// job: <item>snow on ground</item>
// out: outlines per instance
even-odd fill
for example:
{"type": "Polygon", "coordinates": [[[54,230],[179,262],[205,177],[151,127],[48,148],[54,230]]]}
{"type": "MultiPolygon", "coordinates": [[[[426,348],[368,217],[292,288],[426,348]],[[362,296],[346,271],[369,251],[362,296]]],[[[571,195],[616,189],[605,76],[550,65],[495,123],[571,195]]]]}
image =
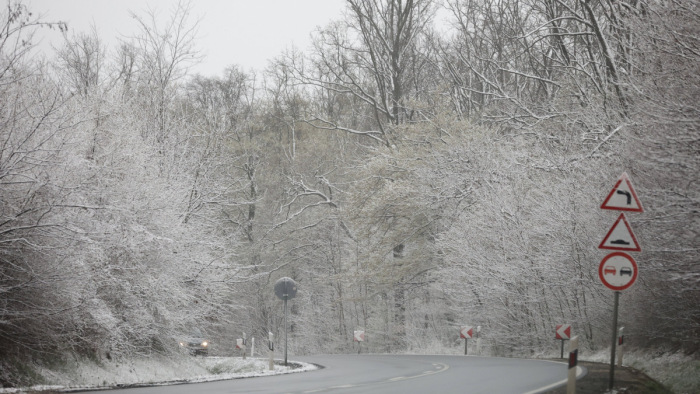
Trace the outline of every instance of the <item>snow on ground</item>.
{"type": "MultiPolygon", "coordinates": [[[[643,352],[625,352],[623,360],[623,365],[632,367],[645,373],[676,393],[698,393],[700,386],[700,362],[697,358],[680,353],[671,353],[673,352],[651,354],[643,352]]],[[[610,363],[610,348],[579,358],[582,360],[605,363],[610,363]]]]}
{"type": "Polygon", "coordinates": [[[274,364],[274,370],[269,370],[269,359],[249,358],[244,360],[240,357],[178,357],[172,358],[154,357],[126,362],[111,361],[99,362],[75,362],[64,365],[59,369],[55,368],[49,369],[36,366],[36,372],[42,376],[45,381],[52,384],[40,385],[18,389],[0,388],[0,393],[16,393],[49,390],[67,392],[78,390],[147,385],[165,385],[175,383],[191,382],[192,383],[263,376],[310,371],[317,369],[316,365],[290,360],[289,366],[274,364]]]}

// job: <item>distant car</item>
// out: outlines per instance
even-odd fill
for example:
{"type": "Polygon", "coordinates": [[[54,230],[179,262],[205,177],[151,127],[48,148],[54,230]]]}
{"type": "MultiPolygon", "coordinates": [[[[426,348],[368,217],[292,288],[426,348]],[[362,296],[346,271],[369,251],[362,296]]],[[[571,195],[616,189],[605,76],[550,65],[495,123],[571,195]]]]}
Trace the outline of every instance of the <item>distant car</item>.
{"type": "Polygon", "coordinates": [[[198,330],[194,330],[189,336],[179,341],[180,348],[187,351],[191,355],[195,356],[199,355],[206,356],[208,355],[208,350],[210,345],[210,341],[198,330]]]}
{"type": "Polygon", "coordinates": [[[604,275],[613,274],[611,275],[616,275],[616,271],[617,272],[615,267],[605,267],[604,270],[604,275]]]}
{"type": "Polygon", "coordinates": [[[620,269],[620,276],[624,275],[628,275],[628,276],[632,277],[633,273],[632,269],[628,267],[624,267],[620,269]]]}

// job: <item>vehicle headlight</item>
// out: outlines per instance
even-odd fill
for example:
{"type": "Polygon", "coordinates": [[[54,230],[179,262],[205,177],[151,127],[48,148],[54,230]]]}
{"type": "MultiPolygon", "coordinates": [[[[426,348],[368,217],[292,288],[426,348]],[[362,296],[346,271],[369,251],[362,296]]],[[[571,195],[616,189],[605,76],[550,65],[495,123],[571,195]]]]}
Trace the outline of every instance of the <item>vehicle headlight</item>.
{"type": "Polygon", "coordinates": [[[208,342],[206,341],[204,341],[200,344],[204,347],[207,347],[208,346],[208,342]]]}

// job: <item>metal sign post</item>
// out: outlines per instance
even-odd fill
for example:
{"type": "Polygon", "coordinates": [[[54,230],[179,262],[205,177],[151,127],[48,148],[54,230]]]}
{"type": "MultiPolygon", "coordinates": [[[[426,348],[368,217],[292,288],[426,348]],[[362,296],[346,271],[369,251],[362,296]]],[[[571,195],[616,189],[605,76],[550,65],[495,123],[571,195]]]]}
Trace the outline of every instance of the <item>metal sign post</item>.
{"type": "Polygon", "coordinates": [[[285,337],[285,343],[284,358],[285,366],[289,365],[288,364],[287,352],[288,348],[287,325],[287,301],[294,298],[296,294],[297,290],[297,285],[292,279],[287,277],[283,277],[276,282],[274,288],[275,293],[278,297],[284,301],[284,315],[285,337]]]}
{"type": "Polygon", "coordinates": [[[621,292],[634,284],[638,275],[638,268],[634,259],[630,256],[622,252],[616,252],[605,257],[601,262],[599,266],[599,277],[601,281],[605,286],[614,291],[613,317],[610,366],[609,389],[613,390],[615,367],[615,357],[618,333],[617,324],[619,309],[619,300],[621,292]]]}
{"type": "Polygon", "coordinates": [[[465,349],[464,354],[467,355],[468,351],[468,339],[473,337],[473,327],[471,326],[462,326],[460,329],[460,337],[465,339],[465,349]]]}
{"type": "Polygon", "coordinates": [[[620,291],[614,291],[614,303],[613,316],[612,335],[611,358],[610,366],[609,383],[609,389],[612,390],[614,384],[615,362],[615,358],[617,338],[617,325],[618,315],[619,301],[620,291]]]}
{"type": "MultiPolygon", "coordinates": [[[[599,266],[599,278],[605,286],[614,291],[614,298],[612,332],[610,367],[609,388],[612,391],[614,384],[615,362],[616,347],[618,339],[618,317],[620,293],[634,284],[638,274],[638,268],[635,259],[623,252],[641,252],[641,247],[624,215],[620,214],[617,220],[598,247],[600,249],[619,250],[615,253],[611,253],[602,260],[599,266]]],[[[644,213],[642,205],[626,172],[620,177],[604,201],[600,208],[610,210],[644,213]]]]}

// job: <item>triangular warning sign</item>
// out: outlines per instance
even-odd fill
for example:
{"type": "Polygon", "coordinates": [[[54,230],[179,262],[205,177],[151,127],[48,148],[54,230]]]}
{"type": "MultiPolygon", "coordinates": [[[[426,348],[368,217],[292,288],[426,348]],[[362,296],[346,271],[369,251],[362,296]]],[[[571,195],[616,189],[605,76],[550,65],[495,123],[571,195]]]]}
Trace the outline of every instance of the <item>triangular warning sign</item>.
{"type": "Polygon", "coordinates": [[[625,251],[631,251],[640,252],[641,248],[632,230],[623,213],[619,217],[600,244],[598,249],[605,249],[625,251]]]}
{"type": "Polygon", "coordinates": [[[629,178],[626,172],[624,172],[619,179],[601,206],[601,209],[618,210],[636,212],[643,212],[643,208],[637,196],[629,178]]]}

